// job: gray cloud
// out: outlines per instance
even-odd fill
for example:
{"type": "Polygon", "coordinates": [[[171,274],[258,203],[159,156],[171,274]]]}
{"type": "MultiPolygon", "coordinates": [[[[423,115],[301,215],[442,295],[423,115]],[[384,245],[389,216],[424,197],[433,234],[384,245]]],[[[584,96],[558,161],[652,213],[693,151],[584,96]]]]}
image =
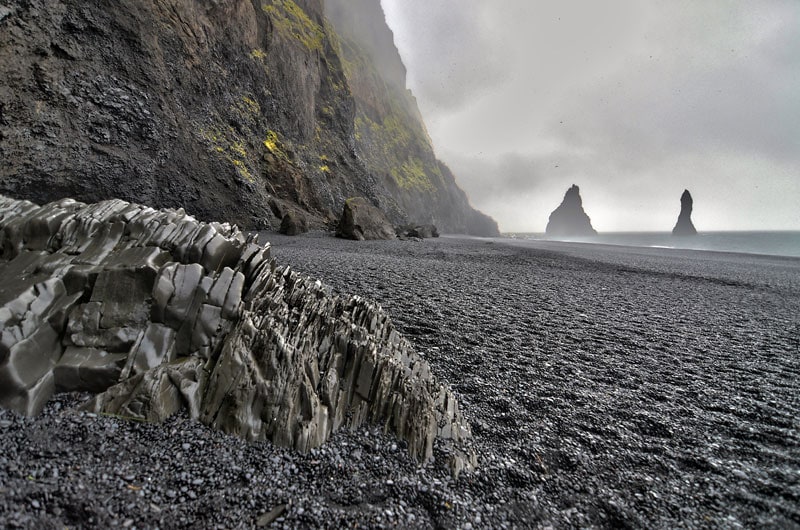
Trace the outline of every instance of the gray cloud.
{"type": "Polygon", "coordinates": [[[800,4],[794,0],[736,1],[671,1],[609,0],[605,2],[506,0],[497,3],[474,0],[382,0],[409,73],[409,85],[416,94],[440,156],[450,165],[475,205],[497,218],[504,230],[541,230],[569,184],[580,184],[587,210],[601,230],[667,229],[674,219],[677,198],[684,187],[691,188],[696,199],[697,224],[706,229],[800,228],[796,205],[800,196],[800,32],[800,4]]]}
{"type": "Polygon", "coordinates": [[[384,8],[389,19],[400,25],[394,28],[395,36],[406,64],[415,66],[408,72],[409,84],[425,96],[425,103],[429,108],[439,112],[465,105],[502,82],[507,73],[500,58],[503,54],[502,43],[493,37],[493,33],[481,19],[474,17],[466,10],[456,8],[449,2],[428,2],[413,1],[405,3],[384,1],[384,8]],[[425,24],[417,24],[414,12],[425,19],[425,24]],[[434,52],[437,60],[430,60],[434,52]]]}

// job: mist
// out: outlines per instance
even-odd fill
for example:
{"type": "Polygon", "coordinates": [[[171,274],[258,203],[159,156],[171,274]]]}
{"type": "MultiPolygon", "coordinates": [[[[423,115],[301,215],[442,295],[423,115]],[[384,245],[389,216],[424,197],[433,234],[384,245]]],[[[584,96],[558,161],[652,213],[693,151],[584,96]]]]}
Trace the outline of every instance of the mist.
{"type": "Polygon", "coordinates": [[[580,185],[584,208],[598,231],[670,230],[678,215],[680,193],[689,188],[695,200],[694,221],[699,230],[800,230],[800,31],[800,3],[793,0],[678,2],[612,0],[607,2],[507,0],[503,2],[467,1],[381,0],[408,73],[407,83],[418,101],[439,157],[453,169],[459,184],[468,194],[473,205],[495,218],[503,231],[543,231],[548,217],[572,183],[580,185]]]}

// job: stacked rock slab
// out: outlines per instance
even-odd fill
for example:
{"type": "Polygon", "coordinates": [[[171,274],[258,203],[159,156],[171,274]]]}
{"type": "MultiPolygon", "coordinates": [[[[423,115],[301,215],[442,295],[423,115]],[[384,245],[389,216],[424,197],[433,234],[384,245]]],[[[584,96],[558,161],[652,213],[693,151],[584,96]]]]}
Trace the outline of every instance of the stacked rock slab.
{"type": "Polygon", "coordinates": [[[87,205],[67,199],[43,206],[0,197],[0,406],[35,415],[55,392],[76,390],[97,393],[86,406],[93,411],[158,422],[184,408],[205,424],[253,440],[265,439],[303,451],[322,445],[339,426],[355,427],[365,422],[378,423],[408,442],[410,454],[421,460],[430,459],[437,436],[449,446],[454,473],[476,465],[468,427],[451,392],[435,380],[427,364],[397,331],[379,306],[363,298],[334,295],[324,284],[273,263],[267,246],[226,224],[200,223],[180,210],[160,210],[116,200],[87,205]]]}

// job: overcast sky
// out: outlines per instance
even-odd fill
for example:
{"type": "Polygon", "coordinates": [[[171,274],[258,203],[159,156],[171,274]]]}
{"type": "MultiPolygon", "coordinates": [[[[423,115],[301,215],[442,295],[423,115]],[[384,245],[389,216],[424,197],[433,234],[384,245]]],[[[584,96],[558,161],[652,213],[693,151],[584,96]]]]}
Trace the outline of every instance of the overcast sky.
{"type": "Polygon", "coordinates": [[[688,187],[694,198],[694,222],[699,230],[800,229],[800,0],[381,0],[408,73],[408,85],[416,96],[439,157],[449,165],[474,206],[496,218],[502,231],[543,231],[549,215],[572,183],[579,185],[585,208],[597,231],[671,230],[677,218],[681,192],[688,187]]]}

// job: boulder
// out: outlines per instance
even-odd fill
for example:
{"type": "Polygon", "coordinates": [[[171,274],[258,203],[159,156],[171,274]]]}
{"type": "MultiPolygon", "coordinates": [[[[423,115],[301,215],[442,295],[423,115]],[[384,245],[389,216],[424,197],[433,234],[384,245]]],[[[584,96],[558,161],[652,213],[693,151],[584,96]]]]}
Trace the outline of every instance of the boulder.
{"type": "Polygon", "coordinates": [[[691,215],[693,208],[693,198],[688,190],[685,189],[680,199],[681,207],[677,222],[672,231],[672,236],[692,236],[697,234],[697,231],[691,219],[691,215]]]}
{"type": "Polygon", "coordinates": [[[436,238],[440,236],[435,225],[431,224],[418,225],[410,224],[408,225],[404,225],[397,227],[395,231],[398,238],[403,239],[417,239],[436,238]]]}
{"type": "Polygon", "coordinates": [[[281,220],[279,231],[282,234],[293,236],[299,235],[308,232],[308,222],[306,216],[301,212],[294,210],[288,210],[281,220]]]}
{"type": "Polygon", "coordinates": [[[596,235],[597,233],[593,228],[589,217],[583,209],[581,196],[577,185],[572,185],[567,191],[561,204],[551,213],[546,229],[546,235],[551,236],[587,236],[596,235]]]}
{"type": "Polygon", "coordinates": [[[55,391],[76,391],[96,393],[84,409],[157,422],[182,409],[206,425],[253,440],[267,440],[305,452],[324,443],[340,426],[355,427],[367,422],[381,425],[407,442],[410,453],[423,462],[432,458],[434,440],[446,438],[453,473],[476,465],[470,430],[451,391],[438,382],[427,365],[376,303],[356,296],[336,295],[322,283],[277,265],[270,257],[270,245],[259,245],[256,235],[247,236],[227,224],[199,222],[181,210],[157,210],[116,200],[87,205],[68,200],[41,206],[0,196],[0,406],[29,415],[37,414],[55,391]]]}
{"type": "Polygon", "coordinates": [[[356,240],[384,240],[395,239],[396,235],[392,225],[381,210],[371,204],[367,199],[360,197],[346,199],[337,233],[339,237],[356,240]]]}

